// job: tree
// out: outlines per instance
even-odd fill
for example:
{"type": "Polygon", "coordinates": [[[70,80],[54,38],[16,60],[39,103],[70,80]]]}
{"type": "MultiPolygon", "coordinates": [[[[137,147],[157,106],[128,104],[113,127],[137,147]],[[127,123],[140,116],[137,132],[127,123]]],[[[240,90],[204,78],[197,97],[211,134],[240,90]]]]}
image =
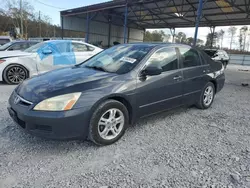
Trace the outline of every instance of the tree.
{"type": "Polygon", "coordinates": [[[241,51],[245,51],[246,46],[246,42],[248,31],[248,27],[247,26],[243,26],[240,30],[239,40],[240,48],[241,51]]]}
{"type": "Polygon", "coordinates": [[[205,46],[208,46],[212,48],[214,46],[216,46],[216,42],[218,38],[218,34],[216,31],[214,34],[210,33],[207,35],[207,40],[205,46]]]}
{"type": "Polygon", "coordinates": [[[25,34],[24,32],[24,28],[27,36],[28,26],[28,21],[32,19],[34,7],[31,5],[29,1],[25,0],[9,0],[4,2],[6,3],[5,6],[6,6],[5,11],[5,15],[6,15],[12,19],[12,22],[15,28],[19,28],[20,30],[20,37],[23,38],[25,34]]]}
{"type": "Polygon", "coordinates": [[[234,37],[236,33],[237,29],[236,27],[231,27],[233,26],[229,27],[228,32],[230,36],[230,51],[232,49],[232,45],[234,41],[234,37]]]}
{"type": "Polygon", "coordinates": [[[187,37],[186,39],[186,34],[183,32],[179,32],[176,36],[175,41],[176,39],[176,43],[186,43],[187,37]]]}
{"type": "Polygon", "coordinates": [[[191,45],[195,44],[194,43],[194,38],[192,37],[190,37],[186,39],[186,44],[191,45]]]}
{"type": "Polygon", "coordinates": [[[165,34],[163,42],[169,42],[169,41],[171,37],[171,35],[169,34],[165,34]]]}
{"type": "MultiPolygon", "coordinates": [[[[194,38],[192,37],[188,37],[186,40],[186,44],[187,44],[191,46],[194,44],[194,38]]],[[[196,45],[200,47],[204,45],[204,41],[200,39],[197,39],[196,45]]]]}
{"type": "Polygon", "coordinates": [[[204,45],[204,41],[201,39],[197,39],[197,44],[196,42],[197,46],[201,46],[200,47],[204,45]]]}
{"type": "Polygon", "coordinates": [[[163,42],[165,37],[166,37],[166,35],[162,30],[158,31],[156,30],[152,32],[146,31],[144,38],[144,41],[147,42],[163,42]]]}
{"type": "Polygon", "coordinates": [[[220,45],[221,50],[223,46],[223,44],[224,36],[225,32],[222,28],[218,33],[218,38],[220,45]]]}

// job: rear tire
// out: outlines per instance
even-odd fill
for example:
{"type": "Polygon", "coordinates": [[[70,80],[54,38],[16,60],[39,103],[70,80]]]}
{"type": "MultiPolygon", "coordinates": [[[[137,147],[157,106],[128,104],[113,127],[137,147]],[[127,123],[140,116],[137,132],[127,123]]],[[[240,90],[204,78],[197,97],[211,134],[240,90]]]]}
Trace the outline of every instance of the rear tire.
{"type": "Polygon", "coordinates": [[[114,100],[107,100],[99,105],[94,112],[92,116],[90,121],[89,134],[88,138],[93,142],[96,144],[101,146],[108,145],[112,144],[119,140],[124,134],[129,122],[129,114],[127,109],[123,104],[118,101],[114,100]]]}
{"type": "Polygon", "coordinates": [[[196,104],[197,108],[202,109],[207,109],[212,105],[215,95],[215,87],[213,83],[212,82],[208,82],[203,89],[200,96],[199,100],[196,104]]]}
{"type": "Polygon", "coordinates": [[[13,85],[18,84],[22,82],[26,79],[28,78],[28,73],[27,69],[20,65],[10,65],[6,67],[3,72],[3,80],[8,84],[13,85]]]}

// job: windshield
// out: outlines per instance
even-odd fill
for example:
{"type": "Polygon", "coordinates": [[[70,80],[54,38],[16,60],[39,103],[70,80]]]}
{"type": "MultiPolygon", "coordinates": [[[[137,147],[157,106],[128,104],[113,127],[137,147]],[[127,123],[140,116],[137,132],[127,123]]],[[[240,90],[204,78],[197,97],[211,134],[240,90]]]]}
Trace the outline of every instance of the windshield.
{"type": "Polygon", "coordinates": [[[13,43],[14,42],[9,42],[5,44],[1,46],[0,45],[0,50],[4,50],[11,46],[13,43]]]}
{"type": "Polygon", "coordinates": [[[213,57],[217,51],[215,50],[205,50],[203,51],[211,57],[213,57]]]}
{"type": "Polygon", "coordinates": [[[37,52],[38,49],[45,45],[45,42],[40,42],[42,43],[39,43],[35,45],[34,45],[29,48],[23,51],[26,52],[32,53],[37,52]]]}
{"type": "Polygon", "coordinates": [[[155,46],[148,44],[150,45],[142,44],[127,44],[125,45],[121,45],[115,46],[104,51],[103,51],[85,62],[81,65],[90,68],[94,68],[100,70],[119,74],[123,74],[128,72],[132,70],[153,48],[155,46]]]}

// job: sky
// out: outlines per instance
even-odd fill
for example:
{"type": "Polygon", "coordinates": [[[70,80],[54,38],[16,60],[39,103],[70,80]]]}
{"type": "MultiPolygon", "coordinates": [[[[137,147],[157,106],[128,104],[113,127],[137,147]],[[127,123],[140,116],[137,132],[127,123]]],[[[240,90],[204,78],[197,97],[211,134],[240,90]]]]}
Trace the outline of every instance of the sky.
{"type": "MultiPolygon", "coordinates": [[[[229,48],[230,44],[231,37],[230,37],[228,33],[228,28],[231,26],[224,26],[222,27],[217,27],[215,28],[215,32],[219,32],[221,29],[225,31],[223,42],[222,46],[225,47],[229,48]]],[[[198,33],[198,38],[204,41],[204,44],[206,41],[206,37],[209,32],[210,34],[210,28],[208,27],[200,27],[198,33]]],[[[187,38],[190,37],[194,37],[195,28],[177,28],[175,32],[176,34],[179,32],[183,32],[186,34],[187,38]]],[[[238,49],[239,47],[238,41],[238,37],[240,33],[240,28],[244,26],[236,26],[234,27],[238,28],[237,32],[234,39],[234,43],[232,44],[232,48],[234,49],[238,49]]],[[[162,30],[167,34],[171,34],[169,29],[159,29],[162,30]]],[[[153,31],[156,29],[149,29],[149,31],[153,31]]],[[[248,27],[250,28],[249,25],[248,27]]]]}
{"type": "Polygon", "coordinates": [[[34,7],[37,12],[41,10],[41,14],[48,15],[50,18],[51,16],[52,22],[53,24],[60,25],[60,11],[73,8],[76,8],[93,4],[101,3],[106,1],[108,0],[28,0],[34,7]]]}
{"type": "MultiPolygon", "coordinates": [[[[108,1],[109,0],[28,0],[34,7],[36,12],[42,11],[41,12],[42,15],[48,15],[52,20],[52,24],[59,25],[60,25],[60,11],[63,10],[80,7],[83,6],[100,3],[108,1]]],[[[230,38],[228,35],[227,31],[229,27],[216,27],[216,31],[220,31],[218,30],[223,29],[225,32],[223,47],[228,47],[230,43],[230,38]]],[[[210,32],[209,28],[205,27],[201,27],[200,29],[199,27],[198,38],[199,38],[205,41],[206,41],[206,35],[210,32]]],[[[194,28],[188,28],[182,29],[184,28],[180,29],[176,29],[176,33],[181,32],[181,31],[185,33],[186,33],[187,37],[193,37],[194,35],[194,28]]],[[[170,33],[169,29],[163,29],[165,33],[170,33]]],[[[233,48],[238,48],[237,44],[233,44],[233,48]]],[[[239,28],[243,26],[238,26],[238,33],[235,35],[238,36],[239,34],[239,28]]],[[[234,40],[238,41],[238,37],[234,40]]],[[[6,0],[2,0],[3,3],[6,0]]]]}

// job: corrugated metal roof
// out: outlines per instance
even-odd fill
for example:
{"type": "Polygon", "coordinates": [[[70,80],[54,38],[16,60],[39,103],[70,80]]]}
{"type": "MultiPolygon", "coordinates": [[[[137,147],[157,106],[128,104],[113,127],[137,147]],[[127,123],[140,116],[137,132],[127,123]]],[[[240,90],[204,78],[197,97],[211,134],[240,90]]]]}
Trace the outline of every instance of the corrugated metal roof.
{"type": "MultiPolygon", "coordinates": [[[[190,27],[195,26],[195,22],[197,15],[197,8],[200,0],[122,0],[116,1],[111,1],[104,3],[62,11],[61,12],[61,16],[72,16],[85,14],[88,12],[97,12],[97,14],[103,14],[107,16],[112,15],[112,16],[123,17],[125,12],[124,8],[127,4],[128,8],[128,25],[137,25],[143,28],[167,28],[190,27]]],[[[204,0],[203,7],[202,18],[199,26],[215,26],[236,25],[250,25],[250,0],[204,0]]]]}

